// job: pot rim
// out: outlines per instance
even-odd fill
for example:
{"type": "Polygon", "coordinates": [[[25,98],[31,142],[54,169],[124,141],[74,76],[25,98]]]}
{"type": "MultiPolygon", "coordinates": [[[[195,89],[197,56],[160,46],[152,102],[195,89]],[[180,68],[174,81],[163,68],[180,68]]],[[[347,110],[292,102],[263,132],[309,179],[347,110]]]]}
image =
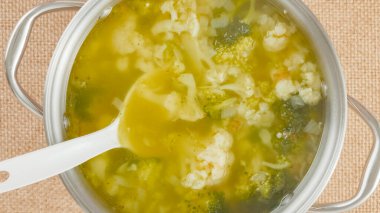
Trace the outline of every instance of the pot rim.
{"type": "MultiPolygon", "coordinates": [[[[313,204],[326,186],[335,168],[343,146],[347,120],[347,96],[343,71],[336,53],[328,36],[317,19],[301,0],[278,0],[276,4],[281,5],[306,33],[314,47],[320,61],[328,90],[327,91],[325,123],[321,143],[315,158],[308,172],[292,195],[286,197],[280,205],[274,212],[306,212],[313,204]]],[[[50,63],[45,87],[44,106],[44,122],[46,135],[48,143],[52,145],[59,141],[63,141],[66,121],[64,117],[67,85],[70,72],[77,53],[86,37],[102,14],[120,0],[99,1],[95,0],[89,0],[74,17],[60,38],[50,63]]],[[[79,172],[74,169],[59,175],[67,189],[80,206],[87,212],[101,212],[106,211],[105,204],[99,201],[79,172]]]]}

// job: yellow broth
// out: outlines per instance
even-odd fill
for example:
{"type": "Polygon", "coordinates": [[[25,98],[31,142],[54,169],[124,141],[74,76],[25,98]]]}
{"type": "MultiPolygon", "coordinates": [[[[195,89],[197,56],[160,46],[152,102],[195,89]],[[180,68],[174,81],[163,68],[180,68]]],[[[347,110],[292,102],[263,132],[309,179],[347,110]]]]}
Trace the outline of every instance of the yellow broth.
{"type": "Polygon", "coordinates": [[[67,94],[66,117],[69,122],[66,133],[68,139],[84,135],[106,127],[121,113],[119,132],[121,144],[129,142],[139,156],[124,148],[112,150],[86,162],[80,168],[84,176],[114,212],[269,212],[278,206],[283,197],[292,192],[307,172],[318,148],[323,126],[323,98],[321,88],[323,80],[314,52],[303,32],[281,11],[276,10],[266,0],[177,0],[123,0],[115,6],[110,14],[96,24],[82,45],[72,69],[67,94]],[[123,101],[129,90],[142,75],[143,80],[139,80],[123,109],[123,101]]]}

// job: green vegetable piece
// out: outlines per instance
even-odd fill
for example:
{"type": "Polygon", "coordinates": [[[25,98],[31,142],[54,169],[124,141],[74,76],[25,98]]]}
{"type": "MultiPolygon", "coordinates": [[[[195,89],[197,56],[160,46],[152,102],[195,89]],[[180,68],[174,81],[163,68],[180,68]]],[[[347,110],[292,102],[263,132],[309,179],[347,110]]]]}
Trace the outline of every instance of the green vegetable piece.
{"type": "Polygon", "coordinates": [[[215,192],[211,195],[212,199],[208,205],[208,212],[211,213],[226,213],[227,211],[225,204],[225,201],[224,194],[220,192],[215,192]]]}
{"type": "Polygon", "coordinates": [[[209,118],[214,119],[220,119],[221,117],[221,107],[216,107],[218,106],[224,102],[228,97],[225,93],[216,92],[215,89],[211,88],[205,88],[199,91],[198,97],[200,101],[201,107],[202,105],[203,110],[209,118]]]}
{"type": "Polygon", "coordinates": [[[292,133],[299,133],[307,123],[309,120],[309,110],[307,106],[306,105],[302,106],[293,106],[289,101],[285,101],[287,102],[282,103],[280,109],[280,118],[284,120],[288,120],[290,125],[286,128],[292,133]]]}
{"type": "Polygon", "coordinates": [[[215,41],[215,46],[227,45],[231,45],[235,43],[240,37],[247,36],[251,34],[251,27],[247,24],[236,19],[224,28],[222,28],[217,31],[218,35],[215,41]]]}
{"type": "Polygon", "coordinates": [[[277,142],[275,146],[280,152],[285,154],[298,149],[296,147],[301,145],[301,143],[295,143],[306,135],[302,131],[309,121],[310,119],[310,107],[306,105],[300,106],[292,105],[290,101],[281,101],[274,104],[274,111],[277,112],[277,115],[280,119],[280,124],[276,128],[279,133],[281,133],[281,137],[277,138],[277,142]],[[285,126],[282,124],[288,124],[285,126]]]}
{"type": "Polygon", "coordinates": [[[259,182],[254,184],[250,189],[249,193],[249,197],[246,197],[233,205],[233,209],[237,212],[242,213],[248,213],[253,211],[251,210],[258,210],[259,213],[269,212],[278,206],[281,201],[286,195],[290,194],[297,184],[299,182],[286,171],[279,172],[271,171],[273,172],[267,173],[266,178],[259,182]]]}
{"type": "Polygon", "coordinates": [[[176,213],[177,212],[200,213],[200,212],[215,213],[227,213],[227,207],[226,209],[224,194],[221,192],[208,192],[204,190],[190,190],[185,196],[185,200],[184,200],[178,204],[176,213]]]}
{"type": "Polygon", "coordinates": [[[76,115],[81,119],[88,121],[92,119],[92,117],[89,111],[90,107],[93,102],[93,98],[95,94],[95,90],[90,88],[77,88],[73,86],[71,96],[69,96],[70,101],[73,107],[72,108],[75,114],[76,115]]]}

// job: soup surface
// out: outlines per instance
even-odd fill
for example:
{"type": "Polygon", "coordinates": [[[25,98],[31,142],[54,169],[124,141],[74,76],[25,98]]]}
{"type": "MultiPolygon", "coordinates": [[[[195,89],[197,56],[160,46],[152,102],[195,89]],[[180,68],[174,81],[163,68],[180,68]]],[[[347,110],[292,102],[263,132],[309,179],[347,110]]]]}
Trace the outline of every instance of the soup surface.
{"type": "Polygon", "coordinates": [[[66,110],[67,126],[67,139],[87,134],[108,126],[121,112],[123,116],[119,130],[121,144],[129,140],[139,156],[124,148],[112,150],[89,161],[80,166],[82,173],[93,188],[115,212],[239,212],[269,212],[278,206],[283,198],[292,192],[307,172],[318,148],[323,126],[323,95],[321,89],[323,81],[313,50],[305,36],[290,19],[285,11],[277,10],[264,0],[123,0],[114,7],[109,15],[98,22],[85,40],[76,58],[69,81],[66,110]],[[127,101],[123,104],[124,99],[133,84],[134,85],[127,101]]]}

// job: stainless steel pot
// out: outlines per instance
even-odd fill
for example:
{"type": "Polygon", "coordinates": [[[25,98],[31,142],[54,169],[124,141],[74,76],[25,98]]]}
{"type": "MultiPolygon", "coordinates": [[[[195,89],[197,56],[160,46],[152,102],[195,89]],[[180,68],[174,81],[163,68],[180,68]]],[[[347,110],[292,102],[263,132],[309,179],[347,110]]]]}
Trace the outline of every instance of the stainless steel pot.
{"type": "MultiPolygon", "coordinates": [[[[334,49],[327,35],[320,24],[310,10],[299,0],[270,0],[273,4],[287,11],[308,35],[317,53],[325,77],[327,92],[325,123],[321,143],[315,159],[308,173],[293,193],[285,198],[280,205],[274,212],[340,212],[352,209],[364,202],[375,190],[380,180],[380,129],[379,124],[373,116],[359,103],[351,97],[347,97],[343,72],[334,49]],[[352,198],[346,201],[330,204],[313,205],[326,186],[335,168],[343,146],[347,120],[347,102],[358,113],[371,128],[374,135],[375,141],[372,151],[368,159],[357,194],[352,198]]],[[[11,89],[22,104],[34,113],[44,119],[46,135],[50,145],[63,141],[64,135],[65,117],[64,119],[66,90],[71,69],[78,50],[97,20],[107,15],[112,7],[119,0],[89,0],[85,2],[77,0],[57,0],[52,2],[39,5],[21,18],[11,36],[5,55],[6,75],[11,89]],[[21,88],[16,79],[16,72],[26,46],[33,23],[38,16],[53,11],[74,8],[81,8],[62,35],[51,60],[45,87],[45,99],[43,108],[30,98],[25,91],[21,88]]],[[[61,178],[68,190],[81,207],[88,212],[107,212],[107,208],[91,189],[78,171],[74,169],[61,175],[61,178]]]]}

